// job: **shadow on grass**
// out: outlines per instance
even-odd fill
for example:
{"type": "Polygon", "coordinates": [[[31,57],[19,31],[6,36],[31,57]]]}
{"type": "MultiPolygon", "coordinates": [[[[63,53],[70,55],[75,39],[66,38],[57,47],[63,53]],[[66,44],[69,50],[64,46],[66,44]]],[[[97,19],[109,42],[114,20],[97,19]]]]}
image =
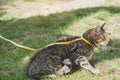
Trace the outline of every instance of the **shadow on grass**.
{"type": "MultiPolygon", "coordinates": [[[[54,41],[59,37],[64,35],[66,35],[61,32],[67,27],[75,20],[91,16],[100,11],[103,10],[110,12],[112,14],[116,14],[120,13],[120,7],[117,7],[112,6],[108,7],[95,7],[85,8],[69,11],[63,12],[61,13],[51,14],[47,16],[42,16],[40,15],[27,18],[23,19],[14,19],[9,21],[5,21],[3,20],[0,24],[0,34],[1,34],[8,38],[17,42],[17,41],[19,42],[20,40],[25,42],[21,42],[28,46],[39,47],[41,46],[42,47],[49,43],[54,41]]],[[[22,79],[26,78],[27,80],[27,77],[21,77],[25,75],[27,75],[23,71],[23,68],[17,69],[23,72],[24,73],[21,73],[16,72],[17,67],[21,64],[17,64],[23,59],[27,57],[25,56],[32,56],[30,55],[35,53],[31,52],[30,53],[32,54],[29,54],[29,51],[19,49],[6,42],[2,41],[0,47],[1,48],[0,50],[4,53],[0,59],[1,59],[0,61],[2,61],[1,63],[2,67],[0,67],[0,69],[5,68],[7,67],[5,65],[8,63],[7,60],[10,60],[12,64],[7,65],[12,67],[7,71],[11,72],[7,74],[11,74],[7,77],[5,77],[5,75],[2,76],[6,78],[6,79],[10,77],[11,76],[13,76],[13,79],[18,79],[22,78],[22,79]],[[11,69],[15,69],[12,72],[9,70],[11,69]],[[14,55],[9,56],[10,53],[14,55]],[[17,73],[20,75],[15,76],[16,74],[17,73]],[[16,66],[12,66],[13,65],[18,65],[16,66]],[[5,60],[7,61],[4,61],[5,60]]],[[[115,57],[120,57],[120,54],[119,54],[116,52],[114,56],[111,54],[96,54],[96,58],[97,58],[95,62],[98,62],[104,59],[105,59],[109,60],[114,58],[115,57]],[[99,60],[98,57],[98,56],[100,56],[99,60]],[[102,55],[103,55],[105,56],[103,57],[102,55]]],[[[23,67],[25,66],[26,65],[25,63],[23,67]]],[[[92,61],[94,61],[93,59],[92,61]]]]}
{"type": "Polygon", "coordinates": [[[35,31],[32,33],[40,33],[42,30],[42,33],[46,33],[46,32],[51,34],[59,32],[59,30],[64,29],[64,27],[71,23],[73,21],[77,19],[79,19],[93,15],[98,12],[102,10],[108,11],[109,12],[113,14],[120,13],[120,7],[115,7],[112,6],[108,7],[96,7],[84,8],[71,11],[62,12],[62,13],[51,14],[47,16],[42,16],[40,15],[27,18],[23,19],[18,19],[20,20],[14,19],[9,21],[5,21],[7,22],[2,21],[3,23],[0,24],[1,27],[2,25],[1,29],[2,28],[0,31],[1,34],[3,34],[7,32],[7,33],[11,33],[11,35],[14,34],[15,36],[16,31],[18,31],[17,33],[21,34],[19,33],[24,32],[22,33],[29,32],[35,31]],[[35,29],[39,29],[37,31],[33,30],[35,29]],[[4,31],[6,30],[6,32],[2,32],[4,31]]]}

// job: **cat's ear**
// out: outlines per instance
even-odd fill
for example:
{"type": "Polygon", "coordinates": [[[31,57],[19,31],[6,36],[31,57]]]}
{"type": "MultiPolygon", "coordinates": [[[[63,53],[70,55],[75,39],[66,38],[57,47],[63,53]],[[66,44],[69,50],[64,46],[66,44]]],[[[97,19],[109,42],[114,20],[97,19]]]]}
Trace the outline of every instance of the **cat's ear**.
{"type": "Polygon", "coordinates": [[[95,32],[98,36],[101,32],[102,30],[103,32],[104,28],[105,22],[104,24],[100,26],[101,25],[97,25],[97,27],[95,28],[95,32]]]}
{"type": "Polygon", "coordinates": [[[101,30],[104,30],[105,22],[102,26],[101,24],[101,30]]]}
{"type": "Polygon", "coordinates": [[[102,27],[100,25],[96,25],[98,26],[95,28],[95,33],[98,34],[100,33],[102,27]]]}

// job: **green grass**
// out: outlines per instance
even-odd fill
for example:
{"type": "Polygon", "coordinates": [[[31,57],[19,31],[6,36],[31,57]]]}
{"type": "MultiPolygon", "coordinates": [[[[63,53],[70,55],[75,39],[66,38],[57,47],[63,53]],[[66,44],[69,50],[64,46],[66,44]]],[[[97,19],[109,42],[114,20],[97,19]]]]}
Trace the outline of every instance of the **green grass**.
{"type": "MultiPolygon", "coordinates": [[[[116,47],[120,48],[120,35],[119,37],[120,31],[120,22],[119,24],[120,18],[120,6],[116,6],[112,5],[112,6],[89,7],[75,10],[68,11],[59,13],[51,14],[47,16],[38,15],[26,18],[21,18],[23,19],[17,18],[21,16],[12,14],[5,14],[2,16],[0,18],[2,20],[0,23],[0,35],[2,35],[7,38],[12,40],[20,44],[28,46],[35,48],[41,48],[48,44],[52,43],[59,39],[60,38],[65,37],[76,36],[74,35],[79,36],[85,32],[86,30],[96,26],[99,23],[106,22],[106,30],[111,33],[111,38],[109,46],[116,47]]],[[[72,79],[79,80],[120,80],[120,67],[119,69],[120,63],[120,51],[116,51],[110,52],[107,48],[103,53],[100,49],[95,49],[94,55],[90,61],[93,66],[101,70],[101,73],[97,75],[92,74],[86,70],[82,69],[83,70],[74,70],[70,73],[66,75],[64,75],[60,78],[45,78],[42,80],[74,80],[72,79]]],[[[28,78],[25,71],[26,67],[27,64],[30,58],[35,53],[34,51],[30,51],[23,49],[17,47],[13,45],[12,44],[0,39],[0,80],[28,80],[28,78]]]]}

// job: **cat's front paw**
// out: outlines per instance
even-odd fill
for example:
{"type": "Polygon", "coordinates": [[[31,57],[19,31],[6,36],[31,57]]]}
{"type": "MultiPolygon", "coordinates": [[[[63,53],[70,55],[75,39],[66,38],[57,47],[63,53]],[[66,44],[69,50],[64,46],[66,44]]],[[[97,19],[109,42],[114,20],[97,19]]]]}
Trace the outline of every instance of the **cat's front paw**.
{"type": "Polygon", "coordinates": [[[96,69],[91,72],[94,74],[99,74],[100,72],[100,70],[96,69]]]}

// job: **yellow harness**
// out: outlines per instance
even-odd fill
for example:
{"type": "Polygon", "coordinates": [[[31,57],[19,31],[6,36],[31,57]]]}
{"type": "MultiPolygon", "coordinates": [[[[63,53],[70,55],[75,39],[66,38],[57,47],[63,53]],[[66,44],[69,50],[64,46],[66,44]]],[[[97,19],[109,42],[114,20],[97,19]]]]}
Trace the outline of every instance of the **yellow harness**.
{"type": "Polygon", "coordinates": [[[75,42],[81,40],[82,40],[88,44],[92,46],[94,46],[94,44],[93,44],[83,37],[81,35],[81,37],[71,41],[63,42],[58,42],[47,45],[48,46],[59,44],[70,44],[71,42],[75,42]]]}
{"type": "MultiPolygon", "coordinates": [[[[63,42],[58,42],[47,45],[48,46],[59,44],[71,44],[69,43],[73,42],[77,41],[82,40],[88,44],[92,46],[94,46],[94,44],[93,44],[83,37],[81,35],[81,37],[71,41],[63,42]]],[[[33,51],[39,50],[37,49],[31,48],[26,46],[20,45],[8,39],[7,39],[0,35],[0,38],[9,42],[13,44],[18,47],[22,48],[33,51]]]]}

